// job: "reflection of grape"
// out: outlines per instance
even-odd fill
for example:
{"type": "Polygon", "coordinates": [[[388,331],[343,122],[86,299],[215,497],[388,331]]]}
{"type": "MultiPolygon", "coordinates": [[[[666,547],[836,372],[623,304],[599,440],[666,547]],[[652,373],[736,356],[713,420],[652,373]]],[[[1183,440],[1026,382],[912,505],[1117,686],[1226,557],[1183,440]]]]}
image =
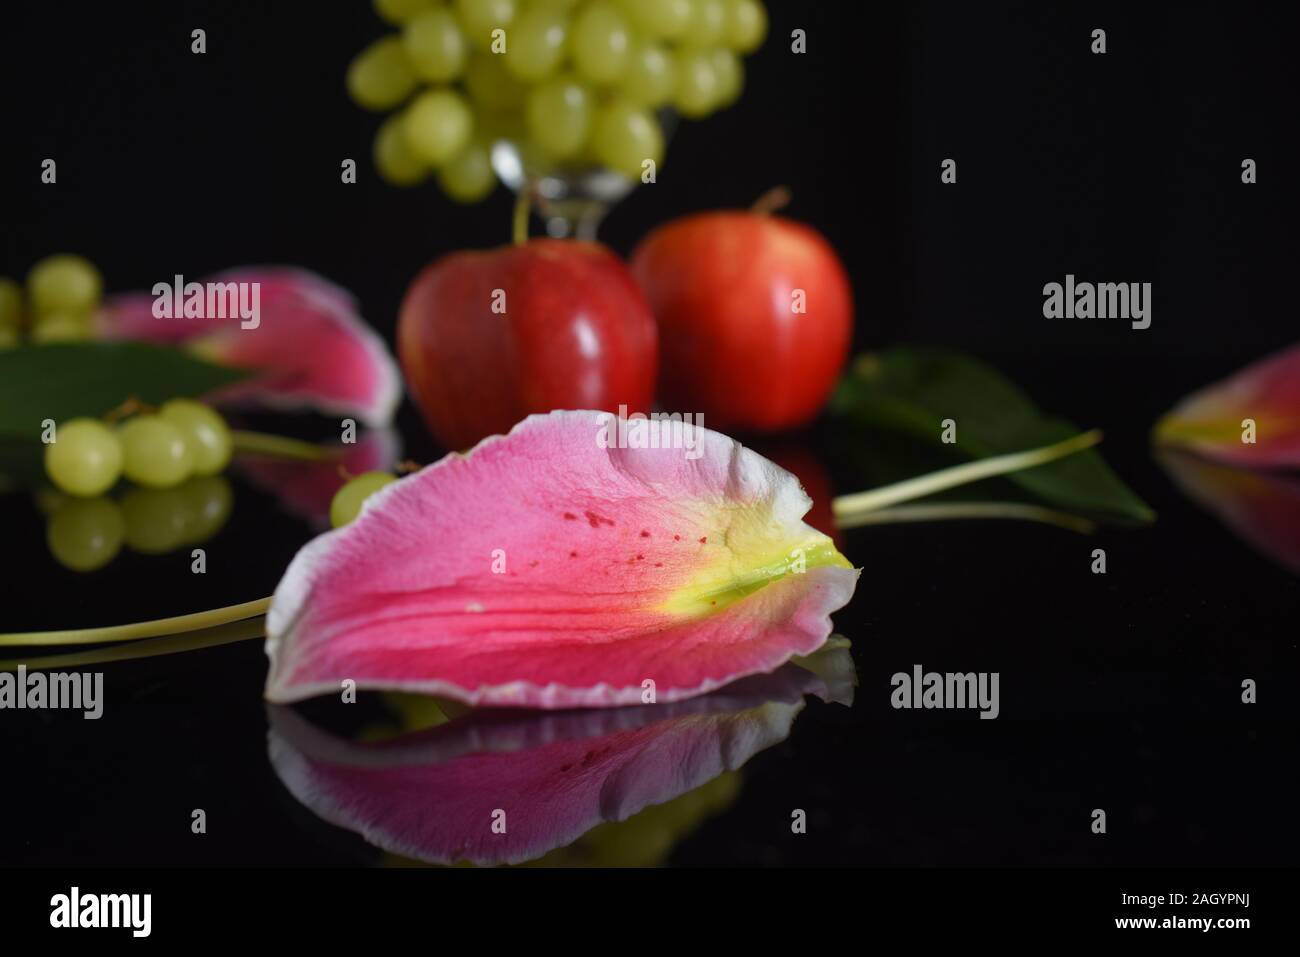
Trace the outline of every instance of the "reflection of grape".
{"type": "Polygon", "coordinates": [[[56,427],[54,441],[45,446],[44,461],[46,473],[57,488],[72,495],[91,496],[102,494],[116,483],[123,470],[124,453],[117,436],[108,427],[96,420],[87,418],[76,418],[56,427]]]}
{"type": "Polygon", "coordinates": [[[455,19],[449,11],[441,8],[434,8],[417,16],[407,23],[402,37],[407,56],[416,75],[425,81],[444,82],[453,79],[461,73],[466,57],[466,42],[455,19]]]}
{"type": "Polygon", "coordinates": [[[140,485],[156,488],[168,488],[178,484],[191,474],[194,461],[193,454],[183,432],[173,423],[155,415],[139,415],[129,420],[118,428],[118,437],[122,444],[123,471],[127,478],[140,485]]]}
{"type": "Polygon", "coordinates": [[[630,104],[616,101],[598,111],[593,130],[593,146],[596,156],[602,164],[630,178],[640,177],[645,160],[650,160],[657,164],[662,160],[663,146],[662,132],[651,114],[630,104]]]}
{"type": "Polygon", "coordinates": [[[330,512],[331,525],[336,528],[349,524],[358,516],[366,500],[380,489],[396,480],[396,476],[385,472],[374,471],[365,473],[349,480],[336,493],[331,503],[330,512]]]}
{"type": "Polygon", "coordinates": [[[126,526],[125,537],[126,543],[132,550],[146,554],[163,554],[178,549],[191,540],[200,520],[194,502],[182,486],[163,489],[147,488],[132,488],[122,496],[121,507],[126,526]]]}
{"type": "Polygon", "coordinates": [[[233,493],[229,482],[220,475],[195,477],[178,488],[186,500],[188,513],[194,516],[187,540],[182,543],[188,545],[203,543],[216,535],[225,524],[233,510],[233,493]]]}
{"type": "Polygon", "coordinates": [[[473,128],[472,114],[462,95],[447,89],[440,89],[421,94],[409,106],[402,121],[407,144],[415,156],[433,165],[441,164],[457,154],[468,144],[473,128]]]}
{"type": "Polygon", "coordinates": [[[386,37],[370,45],[353,60],[347,72],[346,83],[349,94],[362,107],[376,111],[390,109],[404,100],[414,90],[416,78],[401,40],[396,37],[386,37]]]}
{"type": "Polygon", "coordinates": [[[121,510],[112,500],[103,497],[69,500],[61,505],[47,525],[47,546],[59,564],[74,571],[87,572],[102,567],[114,558],[121,549],[125,535],[125,523],[121,510]]]}
{"type": "Polygon", "coordinates": [[[593,110],[593,99],[589,90],[572,77],[561,77],[539,85],[530,92],[526,108],[528,131],[540,147],[556,159],[568,159],[577,154],[587,142],[593,110]]]}
{"type": "Polygon", "coordinates": [[[196,401],[187,399],[174,399],[164,403],[159,412],[161,417],[177,427],[183,434],[193,458],[193,474],[201,476],[210,476],[221,472],[229,462],[232,454],[232,439],[230,431],[223,418],[208,406],[196,401]]]}
{"type": "Polygon", "coordinates": [[[99,272],[89,261],[77,255],[61,254],[47,257],[32,266],[27,278],[28,290],[32,307],[38,317],[56,313],[86,314],[98,304],[102,289],[102,282],[99,272]]]}

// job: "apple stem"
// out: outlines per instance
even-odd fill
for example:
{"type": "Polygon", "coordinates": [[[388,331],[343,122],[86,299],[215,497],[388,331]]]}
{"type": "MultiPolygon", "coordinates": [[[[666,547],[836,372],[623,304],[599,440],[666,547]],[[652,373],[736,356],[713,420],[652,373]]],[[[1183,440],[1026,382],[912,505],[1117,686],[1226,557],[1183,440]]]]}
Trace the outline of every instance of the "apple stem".
{"type": "Polygon", "coordinates": [[[777,185],[764,193],[750,206],[750,212],[759,215],[765,216],[778,211],[787,206],[792,201],[792,191],[784,185],[777,185]]]}
{"type": "Polygon", "coordinates": [[[517,246],[522,246],[528,242],[529,219],[533,197],[533,187],[531,183],[526,183],[520,190],[515,203],[513,218],[513,243],[517,246]]]}

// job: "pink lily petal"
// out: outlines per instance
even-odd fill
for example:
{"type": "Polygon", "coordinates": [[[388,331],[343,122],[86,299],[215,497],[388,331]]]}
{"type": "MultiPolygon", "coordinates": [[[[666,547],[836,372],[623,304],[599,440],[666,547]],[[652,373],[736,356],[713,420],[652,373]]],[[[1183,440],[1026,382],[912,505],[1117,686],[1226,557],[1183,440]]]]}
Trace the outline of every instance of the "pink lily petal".
{"type": "Polygon", "coordinates": [[[1217,516],[1237,535],[1259,551],[1277,561],[1295,573],[1300,574],[1300,478],[1228,467],[1189,455],[1171,452],[1160,455],[1160,461],[1184,493],[1217,516]]]}
{"type": "Polygon", "coordinates": [[[319,537],[300,550],[277,588],[268,617],[268,699],[285,702],[337,691],[346,678],[367,689],[416,691],[479,705],[555,708],[640,704],[651,680],[659,702],[689,698],[817,650],[830,632],[829,615],[851,599],[858,574],[826,537],[800,520],[812,504],[793,476],[724,435],[700,428],[693,452],[683,448],[680,422],[674,448],[602,448],[599,440],[611,418],[607,413],[584,411],[531,416],[505,436],[488,438],[466,456],[454,454],[379,491],[352,524],[319,537]]]}
{"type": "Polygon", "coordinates": [[[312,408],[330,414],[353,416],[371,427],[389,423],[402,394],[398,368],[384,341],[360,318],[355,300],[346,290],[308,271],[289,267],[242,267],[206,279],[202,282],[259,282],[260,316],[256,328],[242,328],[240,318],[158,318],[153,315],[154,297],[149,293],[133,293],[111,297],[97,318],[99,332],[106,337],[183,344],[214,361],[255,371],[256,375],[211,397],[218,402],[263,405],[278,409],[312,408]]]}
{"type": "Polygon", "coordinates": [[[845,642],[814,655],[818,673],[793,664],[690,701],[633,708],[563,712],[475,711],[442,726],[373,744],[334,738],[284,707],[271,707],[270,759],[277,774],[293,796],[324,820],[361,834],[367,841],[390,852],[432,863],[508,864],[529,861],[571,843],[600,823],[626,820],[644,808],[669,801],[745,764],[753,755],[786,739],[807,694],[847,704],[852,700],[853,667],[845,642]],[[504,814],[505,833],[491,827],[504,814]]]}
{"type": "Polygon", "coordinates": [[[1209,386],[1184,399],[1157,423],[1154,437],[1161,444],[1189,449],[1212,458],[1249,467],[1300,467],[1300,345],[1295,345],[1248,366],[1223,381],[1209,386]],[[1247,419],[1255,420],[1255,443],[1243,442],[1243,422],[1247,419]]]}
{"type": "Polygon", "coordinates": [[[338,454],[319,461],[298,460],[250,453],[237,455],[234,465],[252,484],[276,497],[287,511],[302,518],[320,531],[330,528],[329,511],[334,495],[349,477],[372,471],[391,471],[401,458],[401,440],[392,428],[379,428],[360,433],[355,444],[334,444],[327,447],[338,454]]]}

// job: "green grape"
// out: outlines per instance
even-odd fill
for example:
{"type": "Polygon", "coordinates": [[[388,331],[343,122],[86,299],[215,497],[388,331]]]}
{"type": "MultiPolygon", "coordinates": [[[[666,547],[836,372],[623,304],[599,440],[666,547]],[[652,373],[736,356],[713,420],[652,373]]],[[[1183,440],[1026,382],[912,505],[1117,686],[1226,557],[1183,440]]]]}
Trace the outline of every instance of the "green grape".
{"type": "Polygon", "coordinates": [[[181,544],[200,544],[214,537],[226,523],[233,509],[233,494],[230,484],[222,475],[195,477],[179,486],[179,490],[186,500],[186,514],[193,516],[192,524],[186,528],[186,536],[181,544]]]}
{"type": "Polygon", "coordinates": [[[139,485],[160,489],[176,486],[192,473],[194,458],[193,453],[183,431],[170,421],[156,415],[138,415],[118,427],[118,437],[122,443],[123,472],[127,478],[139,485]]]}
{"type": "Polygon", "coordinates": [[[675,66],[673,54],[666,46],[649,41],[642,40],[635,43],[629,58],[628,67],[621,80],[618,88],[620,95],[636,105],[654,108],[661,106],[672,97],[675,87],[675,66]]]}
{"type": "Polygon", "coordinates": [[[719,98],[720,90],[719,80],[709,51],[692,50],[683,52],[678,61],[677,81],[673,104],[683,116],[695,119],[700,118],[713,111],[719,98]]]}
{"type": "Polygon", "coordinates": [[[366,500],[380,489],[396,480],[396,476],[385,472],[373,471],[364,473],[349,480],[334,495],[330,508],[331,525],[336,528],[349,524],[358,516],[366,500]]]}
{"type": "Polygon", "coordinates": [[[95,570],[107,564],[120,552],[125,536],[126,524],[121,510],[117,504],[107,497],[69,500],[54,513],[47,526],[47,546],[59,564],[73,571],[86,572],[95,570]]]}
{"type": "Polygon", "coordinates": [[[594,104],[594,98],[589,89],[569,75],[549,80],[534,88],[529,94],[525,112],[528,132],[539,146],[555,160],[569,160],[579,152],[588,140],[594,104]]]}
{"type": "Polygon", "coordinates": [[[445,194],[459,203],[474,203],[486,197],[496,185],[496,176],[491,164],[489,148],[484,142],[474,140],[459,154],[446,163],[438,172],[438,183],[445,194]]]}
{"type": "Polygon", "coordinates": [[[133,488],[121,497],[121,508],[125,523],[125,542],[132,550],[147,554],[163,554],[174,550],[190,542],[199,523],[199,516],[195,509],[195,501],[182,486],[163,489],[151,488],[133,488]]]}
{"type": "Polygon", "coordinates": [[[693,11],[691,0],[619,0],[619,5],[637,32],[647,37],[663,39],[680,39],[691,24],[693,11]]]}
{"type": "Polygon", "coordinates": [[[722,41],[727,19],[727,9],[725,0],[692,0],[691,23],[681,38],[682,45],[698,48],[707,48],[715,46],[722,41]]]}
{"type": "Polygon", "coordinates": [[[0,277],[0,330],[9,330],[16,331],[20,329],[22,324],[22,290],[18,282],[8,277],[0,277]]]}
{"type": "Polygon", "coordinates": [[[507,48],[504,57],[506,66],[516,78],[529,81],[540,80],[553,72],[564,57],[568,33],[567,17],[564,12],[548,6],[530,8],[518,16],[513,27],[509,32],[507,48]]]}
{"type": "Polygon", "coordinates": [[[88,418],[75,418],[57,426],[54,435],[54,441],[46,445],[44,452],[44,465],[46,473],[57,488],[66,493],[79,496],[94,496],[102,494],[117,482],[123,471],[124,451],[116,434],[99,420],[88,418]]]}
{"type": "Polygon", "coordinates": [[[354,102],[366,109],[380,111],[391,109],[407,98],[415,88],[417,80],[400,37],[388,36],[376,41],[367,47],[352,60],[346,75],[347,89],[354,102]]]}
{"type": "Polygon", "coordinates": [[[33,312],[38,316],[56,313],[87,314],[98,305],[102,290],[102,280],[98,271],[88,260],[73,254],[57,254],[44,259],[32,266],[27,278],[28,292],[33,312]]]}
{"type": "Polygon", "coordinates": [[[401,25],[433,6],[435,0],[374,0],[374,7],[379,17],[392,24],[401,25]]]}
{"type": "Polygon", "coordinates": [[[528,88],[511,74],[505,67],[502,56],[481,51],[475,51],[470,54],[464,73],[464,84],[467,92],[476,105],[492,111],[512,110],[522,106],[528,88]]]}
{"type": "Polygon", "coordinates": [[[407,24],[403,33],[403,42],[409,62],[418,77],[428,82],[445,82],[460,76],[466,60],[467,45],[454,16],[446,9],[436,8],[415,17],[407,24]]]}
{"type": "Polygon", "coordinates": [[[400,117],[394,116],[384,121],[377,132],[373,149],[373,157],[376,168],[383,179],[393,185],[402,186],[411,186],[424,180],[430,172],[428,165],[414,155],[407,143],[400,117]]]}
{"type": "Polygon", "coordinates": [[[465,33],[473,45],[486,49],[490,48],[492,41],[492,33],[495,29],[508,27],[514,18],[518,5],[515,0],[456,0],[455,5],[456,14],[465,33]]]}
{"type": "Polygon", "coordinates": [[[83,341],[93,338],[93,327],[90,315],[85,313],[58,312],[46,314],[39,318],[31,333],[33,342],[40,343],[83,341]]]}
{"type": "Polygon", "coordinates": [[[435,166],[447,161],[461,151],[469,142],[473,129],[473,116],[465,99],[457,92],[446,88],[424,92],[414,100],[403,115],[402,122],[406,143],[417,158],[435,166]]]}
{"type": "Polygon", "coordinates": [[[584,7],[575,20],[572,28],[571,51],[576,70],[584,78],[596,84],[609,84],[617,80],[626,69],[631,41],[631,33],[625,17],[609,3],[596,2],[584,7]]]}
{"type": "Polygon", "coordinates": [[[723,33],[723,40],[730,49],[746,54],[754,52],[762,44],[767,32],[768,20],[766,11],[760,0],[726,0],[726,15],[723,33]]]}
{"type": "Polygon", "coordinates": [[[664,145],[662,131],[652,114],[629,103],[616,100],[598,111],[593,125],[593,145],[596,157],[605,166],[629,178],[640,178],[644,161],[651,160],[656,164],[661,163],[664,145]]]}
{"type": "Polygon", "coordinates": [[[710,59],[717,82],[717,98],[715,108],[729,106],[738,99],[743,88],[744,77],[743,66],[739,57],[729,50],[718,48],[710,52],[710,59]]]}
{"type": "Polygon", "coordinates": [[[519,141],[527,137],[526,121],[521,110],[505,112],[487,112],[479,114],[476,118],[476,138],[486,144],[493,144],[501,140],[519,141]]]}
{"type": "Polygon", "coordinates": [[[215,475],[223,470],[231,459],[233,443],[230,430],[222,416],[203,403],[188,399],[173,399],[163,404],[159,412],[161,417],[175,426],[182,432],[193,458],[193,474],[200,476],[215,475]]]}

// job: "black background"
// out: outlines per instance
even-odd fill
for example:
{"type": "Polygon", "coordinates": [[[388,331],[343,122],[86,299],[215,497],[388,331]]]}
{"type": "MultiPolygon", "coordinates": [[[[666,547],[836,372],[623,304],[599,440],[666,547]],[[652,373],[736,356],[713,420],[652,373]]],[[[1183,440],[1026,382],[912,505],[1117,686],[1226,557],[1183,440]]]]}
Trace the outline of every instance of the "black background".
{"type": "MultiPolygon", "coordinates": [[[[863,688],[852,711],[811,703],[788,742],[753,759],[737,806],[677,848],[676,864],[1288,864],[1297,859],[1294,786],[1297,580],[1181,496],[1150,457],[1146,436],[1153,419],[1189,391],[1295,339],[1296,59],[1279,4],[850,4],[773,2],[770,40],[751,62],[741,104],[703,123],[679,126],[657,184],[636,192],[610,214],[601,236],[622,253],[655,224],[700,208],[746,205],[776,182],[793,188],[792,215],[817,225],[839,249],[854,281],[861,348],[903,341],[943,344],[993,360],[1051,411],[1106,431],[1105,456],[1161,516],[1153,529],[1105,531],[1094,540],[1039,526],[960,524],[891,527],[849,533],[848,556],[866,572],[836,627],[853,640],[863,688]],[[889,675],[921,662],[927,669],[1001,671],[1002,717],[891,711],[889,675]],[[1143,332],[1117,322],[1043,319],[1041,287],[1070,271],[1082,280],[1152,282],[1153,326],[1143,332]],[[785,39],[794,26],[808,30],[808,54],[794,57],[785,39]],[[810,834],[789,834],[791,807],[810,810],[810,834]],[[1239,704],[1243,677],[1260,681],[1260,704],[1239,704]],[[1088,573],[1092,548],[1108,549],[1109,575],[1088,573]],[[1089,813],[1106,807],[1111,833],[1091,835],[1089,813]],[[939,184],[940,160],[957,159],[958,185],[939,184]],[[1240,183],[1244,157],[1258,161],[1258,185],[1240,183]],[[1107,30],[1108,53],[1089,53],[1094,27],[1107,30]]],[[[457,208],[430,187],[402,192],[376,180],[368,156],[377,119],[347,101],[341,79],[350,56],[385,29],[366,3],[185,3],[19,5],[4,22],[0,273],[21,276],[43,254],[76,250],[99,264],[112,291],[147,287],[178,272],[192,278],[238,264],[300,263],[354,290],[373,325],[390,336],[405,283],[436,254],[506,241],[512,197],[457,208]],[[40,159],[58,159],[58,186],[39,184],[40,159]],[[340,183],[339,163],[358,160],[358,184],[340,183]],[[193,28],[207,30],[207,55],[189,53],[193,28]]],[[[0,864],[366,863],[375,853],[294,804],[265,762],[262,650],[254,643],[107,669],[107,718],[5,712],[0,740],[8,769],[0,811],[9,826],[0,864]],[[208,809],[210,835],[189,835],[190,808],[208,809]]],[[[266,595],[310,530],[243,485],[232,522],[209,547],[216,569],[199,584],[181,561],[124,556],[90,579],[61,570],[44,550],[43,520],[23,495],[0,499],[8,595],[3,630],[78,626],[178,613],[266,595]]],[[[434,451],[408,408],[400,420],[409,451],[426,460],[434,451]]],[[[832,437],[808,440],[835,462],[832,437]]],[[[837,467],[841,492],[862,480],[837,467]]]]}

